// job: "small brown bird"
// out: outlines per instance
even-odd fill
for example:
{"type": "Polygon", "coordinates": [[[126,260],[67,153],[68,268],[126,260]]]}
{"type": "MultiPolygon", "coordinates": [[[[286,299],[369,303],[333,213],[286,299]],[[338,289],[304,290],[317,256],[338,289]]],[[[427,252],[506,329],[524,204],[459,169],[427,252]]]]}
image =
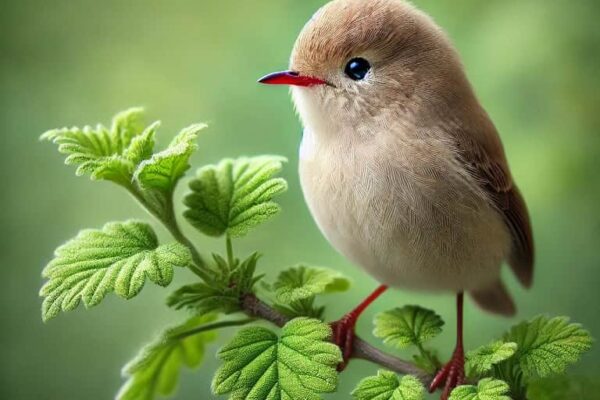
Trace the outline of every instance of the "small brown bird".
{"type": "Polygon", "coordinates": [[[515,314],[515,305],[500,278],[501,263],[506,260],[522,284],[529,287],[532,282],[534,255],[532,234],[526,205],[512,178],[497,130],[480,104],[466,76],[457,52],[446,35],[431,18],[404,0],[335,0],[325,6],[307,23],[296,42],[289,71],[270,74],[261,79],[260,83],[292,85],[293,99],[305,129],[300,149],[300,174],[303,191],[310,210],[323,234],[337,250],[375,277],[382,285],[359,306],[333,325],[335,340],[342,348],[346,363],[351,354],[356,320],[365,308],[388,287],[457,292],[457,344],[451,361],[438,372],[430,387],[431,392],[444,384],[443,400],[453,388],[464,382],[464,354],[462,336],[462,303],[465,290],[484,310],[504,315],[515,314]]]}

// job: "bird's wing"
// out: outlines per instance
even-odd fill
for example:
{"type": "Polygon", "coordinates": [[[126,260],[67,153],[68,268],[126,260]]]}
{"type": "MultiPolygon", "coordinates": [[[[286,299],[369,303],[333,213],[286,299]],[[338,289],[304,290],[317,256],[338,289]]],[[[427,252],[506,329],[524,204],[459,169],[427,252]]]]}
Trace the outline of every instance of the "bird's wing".
{"type": "Polygon", "coordinates": [[[534,259],[534,248],[532,231],[527,208],[524,200],[519,190],[512,179],[501,143],[494,131],[493,141],[486,144],[476,140],[472,136],[468,139],[462,138],[459,150],[463,160],[477,179],[481,186],[490,197],[497,208],[501,212],[512,238],[512,247],[510,256],[508,261],[513,271],[523,285],[529,288],[532,283],[534,259]]]}

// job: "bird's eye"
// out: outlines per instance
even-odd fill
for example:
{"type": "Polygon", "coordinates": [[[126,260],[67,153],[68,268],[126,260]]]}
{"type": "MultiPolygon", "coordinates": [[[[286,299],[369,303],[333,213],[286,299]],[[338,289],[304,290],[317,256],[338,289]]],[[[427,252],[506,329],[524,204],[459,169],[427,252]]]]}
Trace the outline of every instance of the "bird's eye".
{"type": "Polygon", "coordinates": [[[347,76],[351,79],[357,81],[364,79],[371,68],[370,63],[366,59],[360,58],[353,58],[347,63],[344,71],[347,76]]]}

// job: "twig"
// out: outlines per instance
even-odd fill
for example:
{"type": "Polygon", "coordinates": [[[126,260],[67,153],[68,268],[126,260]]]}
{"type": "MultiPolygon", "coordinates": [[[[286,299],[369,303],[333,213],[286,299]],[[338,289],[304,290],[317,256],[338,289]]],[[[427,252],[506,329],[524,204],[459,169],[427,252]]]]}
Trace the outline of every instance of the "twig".
{"type": "MultiPolygon", "coordinates": [[[[356,358],[366,360],[398,373],[414,375],[426,385],[429,385],[433,377],[428,373],[410,362],[397,358],[378,349],[356,336],[354,341],[352,358],[356,358]]],[[[247,315],[269,321],[280,327],[286,324],[290,319],[260,300],[254,294],[248,294],[242,300],[242,307],[247,315]]]]}
{"type": "Polygon", "coordinates": [[[180,340],[190,336],[205,332],[227,327],[240,326],[253,322],[256,319],[252,318],[249,318],[241,320],[231,320],[223,321],[211,324],[203,325],[199,327],[178,334],[171,337],[169,339],[180,340]]]}
{"type": "MultiPolygon", "coordinates": [[[[366,360],[398,373],[414,375],[422,381],[425,385],[429,385],[433,377],[425,371],[410,362],[397,358],[378,349],[358,337],[354,338],[352,357],[366,360]]],[[[127,188],[130,192],[142,205],[149,212],[162,222],[176,240],[189,248],[195,265],[192,271],[204,279],[203,269],[206,265],[204,260],[190,240],[181,232],[174,214],[172,198],[167,199],[166,215],[152,207],[137,188],[132,186],[127,188]]],[[[287,323],[290,319],[260,300],[253,294],[248,294],[242,300],[242,307],[245,313],[252,318],[261,318],[281,327],[287,323]]],[[[227,236],[227,250],[229,263],[233,263],[233,256],[230,238],[227,236]]],[[[242,325],[250,321],[244,320],[240,321],[228,321],[217,324],[226,326],[242,325]]],[[[186,336],[204,331],[207,327],[202,327],[183,334],[186,336]]]]}

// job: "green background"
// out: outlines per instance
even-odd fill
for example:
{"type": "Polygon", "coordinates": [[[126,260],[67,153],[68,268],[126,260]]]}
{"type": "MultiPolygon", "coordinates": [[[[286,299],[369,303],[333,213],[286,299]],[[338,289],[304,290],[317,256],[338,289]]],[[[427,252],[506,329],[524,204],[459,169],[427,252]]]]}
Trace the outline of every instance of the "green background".
{"type": "MultiPolygon", "coordinates": [[[[105,222],[133,217],[149,219],[123,191],[110,184],[74,177],[73,168],[62,166],[62,157],[48,144],[38,142],[38,136],[48,128],[105,122],[116,112],[134,105],[146,106],[149,119],[163,120],[159,143],[164,144],[182,127],[202,120],[211,126],[202,133],[194,166],[231,156],[276,153],[290,158],[284,172],[291,189],[280,198],[285,212],[250,236],[234,243],[240,255],[259,248],[265,255],[259,266],[272,277],[281,268],[300,261],[336,268],[354,278],[353,290],[337,297],[327,312],[330,319],[338,316],[374,288],[377,283],[339,256],[319,234],[304,204],[296,175],[297,153],[301,129],[284,89],[256,85],[256,79],[265,73],[285,68],[295,36],[323,0],[195,1],[18,1],[0,2],[0,176],[1,180],[0,303],[1,330],[0,399],[110,399],[121,385],[120,367],[166,324],[181,320],[185,314],[168,311],[163,300],[170,290],[148,285],[139,297],[127,302],[112,296],[92,310],[77,309],[43,325],[40,316],[40,272],[55,248],[82,228],[102,226],[105,222]]],[[[415,2],[434,16],[456,42],[475,88],[502,135],[513,172],[530,206],[538,252],[534,289],[524,292],[509,273],[505,275],[519,306],[518,320],[541,313],[567,314],[600,336],[600,260],[599,113],[600,75],[600,1],[539,0],[449,1],[421,0],[415,2]]],[[[452,350],[454,322],[453,297],[390,291],[360,321],[359,332],[370,339],[370,320],[375,312],[412,302],[434,309],[446,319],[448,328],[436,342],[445,358],[452,350]]],[[[471,348],[503,332],[512,321],[483,314],[468,302],[466,310],[466,343],[471,348]]],[[[202,369],[184,372],[177,399],[208,399],[210,379],[216,366],[214,351],[232,332],[227,332],[212,348],[202,369]]],[[[345,399],[358,378],[374,372],[377,367],[355,360],[341,378],[340,393],[329,398],[345,399]]],[[[600,349],[597,345],[572,372],[588,376],[600,372],[600,349]]],[[[186,227],[204,252],[222,250],[222,243],[199,236],[186,227]]],[[[180,271],[172,287],[190,278],[188,271],[180,271]]],[[[186,192],[183,184],[177,198],[186,192]]]]}

